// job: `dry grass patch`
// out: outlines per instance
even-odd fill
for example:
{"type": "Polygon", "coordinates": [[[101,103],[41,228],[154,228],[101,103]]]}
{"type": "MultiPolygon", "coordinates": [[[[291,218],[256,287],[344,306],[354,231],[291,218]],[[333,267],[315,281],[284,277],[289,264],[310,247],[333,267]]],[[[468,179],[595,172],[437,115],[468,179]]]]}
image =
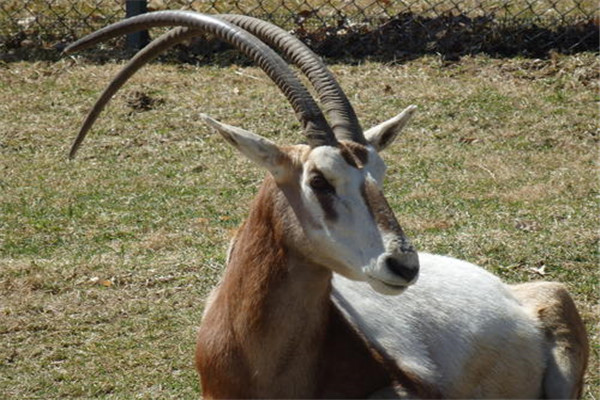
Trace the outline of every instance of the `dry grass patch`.
{"type": "MultiPolygon", "coordinates": [[[[67,161],[68,148],[87,109],[121,65],[89,65],[68,60],[56,63],[17,63],[0,66],[0,356],[0,395],[7,398],[44,397],[148,397],[197,398],[200,392],[192,364],[195,329],[200,320],[204,300],[219,278],[230,234],[242,220],[263,174],[211,133],[196,117],[201,112],[264,135],[280,143],[300,142],[299,127],[282,95],[256,68],[153,65],[144,70],[113,100],[74,161],[67,161]]],[[[480,264],[510,281],[549,279],[566,282],[584,316],[594,345],[585,398],[592,400],[600,387],[598,375],[597,174],[597,56],[584,54],[547,60],[468,58],[450,66],[431,56],[399,65],[365,63],[357,66],[339,65],[332,67],[350,96],[365,127],[378,123],[411,104],[418,104],[420,111],[402,138],[384,155],[389,166],[386,193],[399,219],[420,249],[460,257],[480,264]]]]}

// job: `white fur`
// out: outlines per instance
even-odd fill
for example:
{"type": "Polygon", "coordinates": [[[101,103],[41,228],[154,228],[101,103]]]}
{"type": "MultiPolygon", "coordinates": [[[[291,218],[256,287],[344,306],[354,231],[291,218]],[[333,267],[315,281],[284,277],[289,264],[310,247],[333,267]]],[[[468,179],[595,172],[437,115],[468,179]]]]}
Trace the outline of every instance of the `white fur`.
{"type": "Polygon", "coordinates": [[[411,105],[406,108],[398,115],[376,126],[371,128],[364,132],[364,135],[368,142],[378,151],[380,151],[384,149],[394,141],[397,136],[407,124],[408,122],[414,114],[417,108],[415,105],[411,105]]]}
{"type": "Polygon", "coordinates": [[[387,294],[396,293],[396,287],[403,287],[413,283],[390,272],[385,263],[386,257],[401,257],[402,247],[409,240],[405,238],[399,238],[397,233],[389,232],[379,226],[374,217],[374,213],[382,211],[369,209],[361,192],[362,185],[372,185],[379,190],[385,169],[385,165],[379,155],[371,148],[368,162],[362,169],[351,166],[344,160],[339,148],[323,146],[311,150],[305,165],[302,180],[302,200],[306,208],[318,225],[305,230],[306,235],[310,238],[320,262],[325,264],[333,270],[350,279],[369,282],[374,289],[381,293],[387,294]],[[332,200],[333,206],[340,217],[333,221],[329,221],[309,184],[311,174],[316,168],[335,188],[336,193],[332,200]]]}
{"type": "MultiPolygon", "coordinates": [[[[339,147],[320,146],[309,151],[303,163],[299,193],[294,193],[288,199],[314,250],[314,254],[319,256],[317,262],[327,265],[334,271],[354,280],[368,281],[375,290],[387,294],[393,294],[402,288],[413,283],[413,278],[406,278],[391,272],[386,260],[392,258],[400,264],[417,269],[415,254],[409,240],[397,232],[389,232],[377,222],[374,214],[388,207],[382,200],[378,210],[372,210],[366,203],[362,192],[364,185],[374,185],[380,192],[385,172],[385,164],[376,150],[386,146],[379,142],[384,138],[389,139],[395,137],[404,126],[416,108],[411,106],[398,116],[369,132],[368,160],[365,165],[358,167],[349,165],[343,156],[339,147]],[[317,196],[310,186],[310,179],[318,170],[335,189],[335,195],[330,198],[331,206],[340,217],[327,219],[317,196]]],[[[288,155],[274,143],[251,132],[219,122],[201,113],[202,119],[221,134],[226,140],[248,158],[269,171],[279,186],[284,188],[294,176],[293,165],[288,155]]]]}
{"type": "Polygon", "coordinates": [[[397,296],[384,296],[373,292],[365,283],[351,281],[339,276],[334,277],[334,299],[346,315],[372,343],[381,348],[404,368],[439,389],[444,397],[474,397],[503,398],[508,397],[539,398],[545,362],[541,330],[498,278],[473,264],[443,256],[419,253],[421,269],[418,282],[397,296]]]}
{"type": "Polygon", "coordinates": [[[365,280],[362,267],[375,263],[378,257],[386,251],[379,229],[363,199],[360,191],[361,183],[365,180],[364,171],[352,167],[345,162],[338,148],[323,146],[313,150],[310,154],[305,167],[302,185],[302,196],[306,207],[313,216],[320,226],[316,229],[305,232],[312,240],[321,255],[326,255],[332,259],[328,264],[336,271],[352,279],[359,280],[365,280]],[[319,170],[329,182],[335,187],[336,193],[333,207],[344,218],[338,218],[334,221],[328,221],[314,193],[309,186],[310,173],[313,168],[319,170]],[[356,240],[362,240],[364,245],[356,246],[356,240]],[[360,232],[353,228],[358,226],[362,227],[360,232]]]}

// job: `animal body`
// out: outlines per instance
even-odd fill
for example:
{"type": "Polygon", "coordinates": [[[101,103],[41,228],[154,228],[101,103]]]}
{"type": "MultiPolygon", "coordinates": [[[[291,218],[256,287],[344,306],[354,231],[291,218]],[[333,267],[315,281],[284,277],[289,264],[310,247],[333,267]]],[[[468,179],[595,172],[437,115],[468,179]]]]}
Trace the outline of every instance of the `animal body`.
{"type": "Polygon", "coordinates": [[[268,173],[230,248],[223,278],[208,298],[197,339],[196,362],[205,398],[349,398],[372,397],[415,398],[569,398],[580,396],[588,349],[586,332],[572,300],[562,284],[538,282],[511,286],[477,266],[456,259],[417,252],[404,233],[381,191],[386,166],[378,153],[391,144],[415,110],[412,105],[397,116],[364,132],[346,96],[322,61],[294,37],[269,23],[240,15],[206,16],[198,13],[165,11],[142,15],[109,26],[74,43],[66,51],[78,50],[110,37],[155,26],[177,26],[139,52],[113,80],[88,115],[71,151],[72,157],[105,104],[133,73],[164,50],[205,31],[227,41],[256,61],[288,98],[302,126],[307,144],[281,146],[248,131],[202,116],[226,141],[268,173]],[[326,116],[289,66],[274,49],[298,67],[314,87],[326,116]]]}

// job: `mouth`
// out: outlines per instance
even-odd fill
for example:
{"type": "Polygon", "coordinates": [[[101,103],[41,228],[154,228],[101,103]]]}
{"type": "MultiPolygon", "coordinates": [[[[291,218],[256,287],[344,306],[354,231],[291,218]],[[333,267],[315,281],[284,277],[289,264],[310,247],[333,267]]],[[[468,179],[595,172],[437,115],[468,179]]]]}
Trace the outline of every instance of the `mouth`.
{"type": "Polygon", "coordinates": [[[384,295],[396,295],[400,294],[406,290],[409,285],[403,284],[392,283],[375,278],[371,276],[367,276],[367,281],[375,291],[384,295]]]}

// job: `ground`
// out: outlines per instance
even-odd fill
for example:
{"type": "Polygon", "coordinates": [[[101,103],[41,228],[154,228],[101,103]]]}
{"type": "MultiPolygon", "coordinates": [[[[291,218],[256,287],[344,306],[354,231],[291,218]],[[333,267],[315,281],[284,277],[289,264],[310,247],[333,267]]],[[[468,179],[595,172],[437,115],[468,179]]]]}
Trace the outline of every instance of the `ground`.
{"type": "MultiPolygon", "coordinates": [[[[261,134],[282,144],[300,142],[299,126],[282,95],[258,68],[151,64],[120,92],[99,120],[74,161],[67,158],[68,149],[87,110],[122,64],[93,65],[75,57],[52,63],[0,63],[0,398],[114,397],[123,398],[197,398],[201,392],[193,366],[194,338],[207,294],[221,275],[229,237],[244,217],[264,173],[240,157],[197,118],[200,112],[261,134]]],[[[343,64],[331,66],[351,99],[365,128],[391,117],[412,103],[420,109],[399,141],[384,153],[388,168],[385,193],[402,226],[419,250],[447,254],[481,265],[509,282],[556,280],[567,284],[587,325],[593,348],[584,398],[597,400],[600,384],[598,373],[598,171],[598,59],[596,54],[554,55],[546,60],[514,58],[465,57],[451,64],[430,55],[400,64],[366,62],[353,66],[343,64]]]]}

